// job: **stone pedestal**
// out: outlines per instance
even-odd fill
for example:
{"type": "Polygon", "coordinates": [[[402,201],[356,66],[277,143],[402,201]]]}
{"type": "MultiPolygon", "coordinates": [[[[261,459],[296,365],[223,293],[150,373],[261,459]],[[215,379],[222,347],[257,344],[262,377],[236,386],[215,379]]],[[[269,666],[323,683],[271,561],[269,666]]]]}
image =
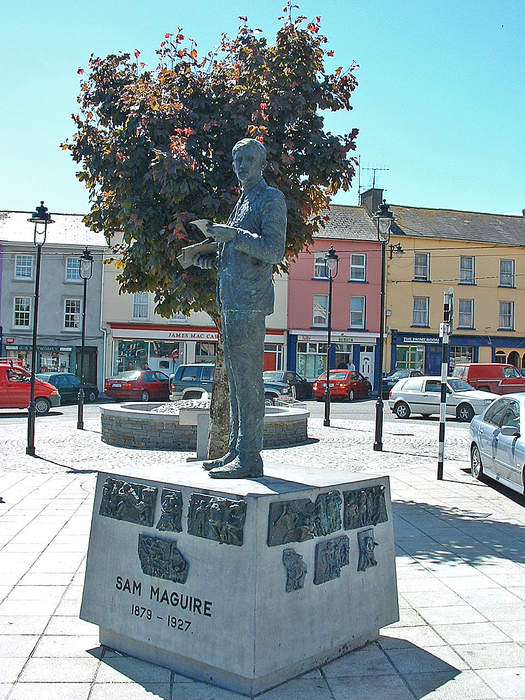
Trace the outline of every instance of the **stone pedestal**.
{"type": "Polygon", "coordinates": [[[81,618],[99,625],[102,644],[173,669],[179,673],[249,695],[256,694],[377,638],[379,629],[397,620],[398,612],[391,506],[388,477],[265,464],[265,478],[213,482],[198,464],[148,468],[148,477],[99,473],[97,483],[81,612],[81,618]]]}
{"type": "Polygon", "coordinates": [[[197,460],[206,460],[207,456],[209,428],[210,422],[210,412],[208,408],[186,408],[182,407],[179,412],[179,425],[196,425],[197,429],[196,444],[197,460]]]}

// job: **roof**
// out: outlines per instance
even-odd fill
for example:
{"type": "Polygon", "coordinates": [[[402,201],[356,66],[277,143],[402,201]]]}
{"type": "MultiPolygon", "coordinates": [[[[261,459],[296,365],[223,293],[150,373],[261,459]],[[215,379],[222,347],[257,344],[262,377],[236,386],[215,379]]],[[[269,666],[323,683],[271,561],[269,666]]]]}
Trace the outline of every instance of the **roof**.
{"type": "MultiPolygon", "coordinates": [[[[107,243],[103,234],[91,231],[82,221],[84,215],[78,214],[70,214],[50,213],[54,223],[49,225],[47,231],[46,244],[74,247],[107,248],[107,243]]],[[[5,211],[0,211],[0,243],[26,243],[33,244],[33,237],[34,225],[28,221],[33,212],[5,211]]]]}
{"type": "Polygon", "coordinates": [[[318,233],[313,238],[332,239],[362,240],[378,242],[376,230],[372,220],[364,207],[360,206],[338,205],[331,205],[329,211],[325,213],[329,218],[325,227],[320,229],[318,233]]]}
{"type": "Polygon", "coordinates": [[[394,205],[389,205],[395,217],[395,223],[392,229],[392,233],[415,237],[458,240],[517,246],[525,246],[525,216],[481,213],[475,212],[440,209],[433,209],[394,205]]]}

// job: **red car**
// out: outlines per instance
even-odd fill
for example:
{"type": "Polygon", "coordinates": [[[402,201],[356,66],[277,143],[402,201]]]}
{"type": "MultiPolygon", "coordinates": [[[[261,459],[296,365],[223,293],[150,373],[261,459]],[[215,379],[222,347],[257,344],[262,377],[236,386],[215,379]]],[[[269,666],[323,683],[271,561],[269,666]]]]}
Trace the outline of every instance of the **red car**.
{"type": "MultiPolygon", "coordinates": [[[[330,392],[331,398],[340,398],[344,400],[352,401],[357,397],[368,397],[372,387],[370,383],[365,377],[354,370],[342,369],[330,370],[330,392]]],[[[313,383],[313,397],[319,401],[324,399],[326,392],[326,371],[313,383]]]]}
{"type": "Polygon", "coordinates": [[[131,370],[119,373],[116,377],[106,379],[104,392],[107,396],[116,400],[129,400],[138,399],[145,402],[150,401],[168,401],[169,397],[169,377],[164,372],[149,370],[131,370]]]}

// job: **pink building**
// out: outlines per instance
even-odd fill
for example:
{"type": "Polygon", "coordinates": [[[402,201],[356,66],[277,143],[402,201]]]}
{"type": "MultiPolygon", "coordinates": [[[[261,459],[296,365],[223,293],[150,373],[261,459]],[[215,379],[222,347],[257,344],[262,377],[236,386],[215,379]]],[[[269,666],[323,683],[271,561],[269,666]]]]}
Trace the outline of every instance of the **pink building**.
{"type": "Polygon", "coordinates": [[[324,257],[332,244],[339,258],[338,271],[333,281],[332,304],[332,342],[331,367],[346,366],[351,363],[374,384],[379,332],[381,265],[381,250],[374,223],[364,206],[331,205],[330,219],[308,250],[300,254],[295,262],[290,262],[288,294],[288,335],[287,366],[309,379],[315,379],[326,367],[328,300],[329,290],[328,273],[324,257]]]}

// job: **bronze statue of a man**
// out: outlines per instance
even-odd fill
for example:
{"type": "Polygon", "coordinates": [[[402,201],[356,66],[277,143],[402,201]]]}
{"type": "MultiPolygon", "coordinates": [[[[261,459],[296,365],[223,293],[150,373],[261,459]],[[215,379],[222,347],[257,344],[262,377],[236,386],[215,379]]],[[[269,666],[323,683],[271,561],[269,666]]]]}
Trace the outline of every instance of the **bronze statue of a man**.
{"type": "Polygon", "coordinates": [[[234,171],[242,186],[242,194],[228,220],[226,225],[208,223],[207,233],[219,243],[217,259],[211,256],[199,256],[196,261],[197,266],[207,269],[218,265],[217,301],[221,316],[224,345],[224,356],[230,391],[231,429],[228,452],[222,458],[202,464],[212,478],[242,478],[263,476],[263,465],[261,455],[264,425],[264,394],[263,373],[265,317],[274,310],[273,265],[282,261],[285,249],[287,215],[285,199],[282,193],[265,182],[262,174],[266,164],[266,149],[258,140],[245,138],[236,143],[232,151],[234,171]]]}

